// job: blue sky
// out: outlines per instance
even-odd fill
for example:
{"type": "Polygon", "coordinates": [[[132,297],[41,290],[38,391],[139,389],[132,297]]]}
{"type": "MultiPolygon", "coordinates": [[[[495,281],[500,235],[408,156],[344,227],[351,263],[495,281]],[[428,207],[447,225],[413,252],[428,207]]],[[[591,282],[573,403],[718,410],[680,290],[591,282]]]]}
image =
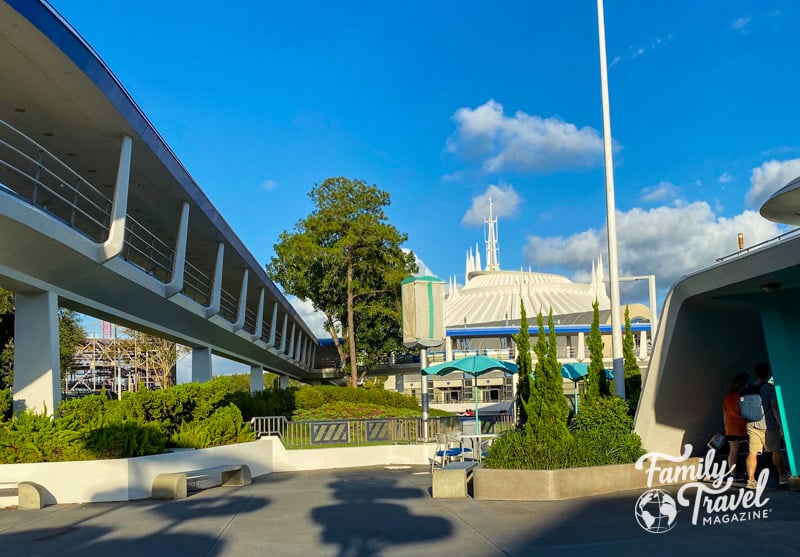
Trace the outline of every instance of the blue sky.
{"type": "MultiPolygon", "coordinates": [[[[93,0],[52,0],[53,5],[95,49],[123,83],[227,221],[259,261],[268,262],[278,235],[313,210],[306,192],[329,176],[360,178],[390,192],[389,218],[409,239],[407,244],[434,274],[463,283],[465,251],[483,240],[482,222],[490,192],[500,217],[500,268],[553,272],[588,281],[592,261],[607,250],[596,4],[590,0],[554,2],[224,2],[106,2],[100,11],[93,0]]],[[[736,251],[739,231],[748,246],[775,236],[782,229],[758,216],[760,202],[800,173],[799,109],[800,52],[795,39],[800,6],[794,2],[688,1],[627,1],[606,1],[605,12],[621,276],[656,274],[660,300],[680,276],[714,263],[715,258],[736,251]]],[[[647,301],[646,286],[622,285],[622,303],[647,301]]]]}

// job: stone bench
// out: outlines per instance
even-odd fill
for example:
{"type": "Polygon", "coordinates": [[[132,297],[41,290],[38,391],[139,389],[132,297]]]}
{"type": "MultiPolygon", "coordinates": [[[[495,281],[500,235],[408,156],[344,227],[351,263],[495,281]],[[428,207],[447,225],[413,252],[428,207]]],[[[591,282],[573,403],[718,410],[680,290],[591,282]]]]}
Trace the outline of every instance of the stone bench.
{"type": "Polygon", "coordinates": [[[154,480],[152,487],[152,499],[186,499],[189,483],[196,489],[202,489],[207,487],[224,486],[244,486],[252,483],[250,468],[246,465],[239,464],[235,465],[222,465],[203,469],[181,472],[158,474],[154,480]],[[200,485],[205,482],[210,485],[200,485]]]}
{"type": "Polygon", "coordinates": [[[468,485],[472,478],[473,470],[478,466],[478,462],[474,461],[456,461],[448,464],[442,468],[435,469],[433,473],[432,486],[432,494],[433,498],[464,498],[468,496],[468,485]]]}
{"type": "Polygon", "coordinates": [[[17,508],[23,510],[31,510],[40,509],[45,506],[45,491],[43,487],[33,482],[25,481],[19,482],[0,482],[0,499],[11,498],[16,497],[17,503],[17,508]]]}

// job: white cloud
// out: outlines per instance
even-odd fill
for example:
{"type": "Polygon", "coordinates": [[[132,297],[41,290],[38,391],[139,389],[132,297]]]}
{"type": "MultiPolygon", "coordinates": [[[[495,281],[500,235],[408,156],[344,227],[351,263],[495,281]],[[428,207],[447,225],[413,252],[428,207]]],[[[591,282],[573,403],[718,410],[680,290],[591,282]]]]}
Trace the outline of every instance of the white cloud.
{"type": "MultiPolygon", "coordinates": [[[[780,232],[777,225],[765,220],[756,211],[747,211],[732,218],[717,217],[707,202],[695,202],[684,206],[654,208],[649,210],[636,208],[626,212],[617,212],[618,253],[620,276],[644,275],[655,274],[659,290],[665,290],[682,276],[713,264],[717,258],[738,251],[737,234],[743,232],[747,246],[776,237],[780,232]]],[[[607,263],[607,236],[604,228],[600,230],[591,229],[569,236],[548,237],[530,236],[525,249],[526,263],[532,264],[535,270],[555,269],[576,278],[584,275],[601,253],[607,263]]]]}
{"type": "Polygon", "coordinates": [[[671,201],[679,198],[680,191],[678,187],[671,183],[666,181],[662,181],[656,186],[644,188],[641,195],[641,201],[649,203],[671,201]]]}
{"type": "Polygon", "coordinates": [[[488,172],[512,171],[527,172],[545,172],[595,166],[602,162],[603,150],[603,141],[599,131],[587,126],[579,129],[575,124],[563,121],[557,117],[543,118],[518,111],[512,117],[506,116],[502,105],[494,100],[489,101],[474,109],[464,107],[457,110],[452,118],[456,123],[457,129],[447,142],[447,150],[458,154],[468,160],[481,162],[484,170],[488,172]]]}
{"type": "Polygon", "coordinates": [[[742,17],[735,19],[731,25],[731,29],[745,33],[748,25],[752,20],[752,18],[748,16],[749,17],[742,17]]]}
{"type": "Polygon", "coordinates": [[[759,167],[753,169],[750,180],[750,188],[745,196],[745,201],[748,208],[758,208],[774,193],[800,175],[800,158],[783,161],[771,160],[764,163],[759,167]]]}
{"type": "Polygon", "coordinates": [[[267,180],[263,181],[261,185],[262,189],[269,191],[275,188],[277,184],[275,181],[271,180],[267,180]]]}
{"type": "Polygon", "coordinates": [[[724,172],[719,176],[718,181],[720,183],[728,183],[732,181],[734,181],[732,177],[729,173],[725,172],[724,172]]]}
{"type": "Polygon", "coordinates": [[[312,333],[319,338],[329,338],[330,335],[325,328],[326,317],[322,313],[315,310],[311,301],[302,300],[294,296],[287,296],[288,300],[303,320],[309,327],[312,333]]]}
{"type": "Polygon", "coordinates": [[[475,226],[483,224],[489,213],[489,201],[491,197],[493,217],[509,217],[517,214],[521,199],[519,195],[512,186],[500,183],[499,185],[490,185],[484,193],[472,198],[472,202],[471,206],[462,218],[462,225],[469,226],[475,226]]]}

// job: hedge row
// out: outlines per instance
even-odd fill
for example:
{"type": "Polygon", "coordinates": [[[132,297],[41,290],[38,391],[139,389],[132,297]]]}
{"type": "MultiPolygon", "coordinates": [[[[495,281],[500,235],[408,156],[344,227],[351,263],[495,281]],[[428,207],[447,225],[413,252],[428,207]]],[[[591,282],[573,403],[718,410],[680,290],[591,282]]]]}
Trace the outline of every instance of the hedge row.
{"type": "Polygon", "coordinates": [[[297,409],[309,410],[336,402],[343,402],[357,404],[371,404],[391,408],[402,408],[419,410],[419,403],[415,397],[380,389],[355,389],[330,386],[316,386],[312,387],[302,387],[295,392],[295,404],[297,409]]]}
{"type": "Polygon", "coordinates": [[[545,437],[537,439],[521,430],[510,431],[500,436],[491,446],[488,454],[483,463],[486,467],[508,469],[555,469],[628,463],[634,462],[644,453],[639,436],[632,432],[633,425],[626,401],[613,396],[592,399],[580,407],[580,412],[572,417],[569,424],[570,436],[560,441],[545,437]]]}

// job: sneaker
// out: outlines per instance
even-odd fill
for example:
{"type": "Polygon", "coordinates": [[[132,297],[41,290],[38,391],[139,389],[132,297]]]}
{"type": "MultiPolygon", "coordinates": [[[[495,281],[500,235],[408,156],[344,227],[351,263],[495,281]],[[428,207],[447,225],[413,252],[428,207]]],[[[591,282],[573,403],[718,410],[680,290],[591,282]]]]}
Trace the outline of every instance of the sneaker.
{"type": "Polygon", "coordinates": [[[757,482],[754,480],[748,480],[746,487],[748,489],[755,490],[757,486],[757,482]]]}
{"type": "Polygon", "coordinates": [[[779,478],[779,484],[782,485],[788,484],[789,480],[788,474],[781,474],[779,478]]]}

